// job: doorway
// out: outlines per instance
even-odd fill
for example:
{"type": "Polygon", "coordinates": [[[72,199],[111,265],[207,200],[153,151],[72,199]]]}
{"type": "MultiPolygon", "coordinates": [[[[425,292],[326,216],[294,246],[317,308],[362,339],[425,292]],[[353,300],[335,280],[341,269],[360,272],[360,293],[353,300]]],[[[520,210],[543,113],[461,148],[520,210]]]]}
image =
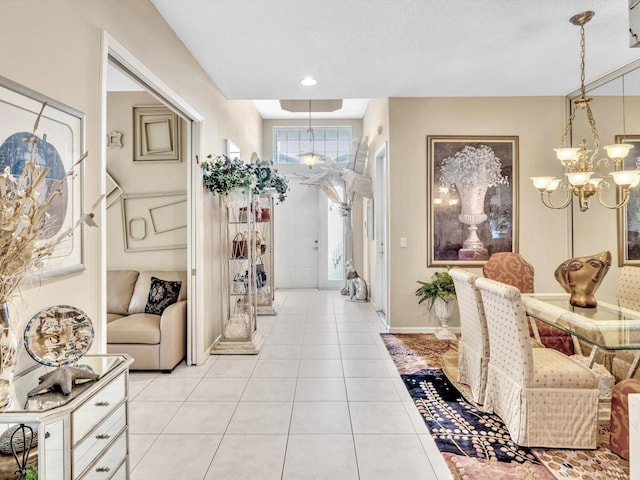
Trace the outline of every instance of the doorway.
{"type": "Polygon", "coordinates": [[[387,144],[386,142],[375,152],[375,203],[374,207],[375,265],[375,286],[372,302],[379,316],[388,329],[389,323],[389,319],[387,315],[388,301],[388,270],[387,239],[388,235],[387,230],[387,189],[388,169],[387,144]]]}
{"type": "Polygon", "coordinates": [[[342,222],[338,206],[329,200],[326,194],[316,186],[303,184],[304,176],[293,173],[294,168],[289,166],[288,173],[290,188],[286,202],[275,206],[275,223],[277,227],[274,232],[276,248],[275,255],[275,269],[276,289],[341,289],[344,282],[344,256],[342,222]]]}
{"type": "Polygon", "coordinates": [[[277,227],[274,232],[276,248],[275,267],[276,288],[290,289],[295,288],[319,288],[318,282],[319,274],[318,263],[320,243],[319,215],[320,193],[317,188],[301,185],[298,179],[290,177],[290,188],[286,202],[275,207],[277,227]]]}
{"type": "MultiPolygon", "coordinates": [[[[125,79],[142,87],[155,101],[167,107],[181,118],[184,125],[183,137],[185,146],[183,150],[186,167],[180,183],[186,194],[186,257],[183,252],[181,268],[192,274],[187,276],[187,299],[188,303],[187,332],[187,364],[202,364],[208,358],[210,345],[206,345],[207,341],[206,329],[203,320],[200,292],[202,288],[195,275],[201,260],[197,254],[202,248],[198,230],[199,220],[202,216],[202,189],[193,187],[199,185],[199,168],[194,159],[201,154],[200,149],[201,124],[203,117],[199,114],[109,35],[105,33],[103,38],[102,81],[102,126],[103,138],[107,138],[107,97],[109,73],[117,70],[125,79]]],[[[101,228],[100,266],[102,283],[101,296],[102,311],[106,312],[106,293],[107,249],[108,245],[107,228],[101,228]]],[[[114,178],[107,174],[107,154],[103,151],[101,158],[101,191],[105,192],[106,179],[111,189],[114,178]]],[[[106,205],[101,210],[101,218],[106,225],[107,214],[106,205]]]]}

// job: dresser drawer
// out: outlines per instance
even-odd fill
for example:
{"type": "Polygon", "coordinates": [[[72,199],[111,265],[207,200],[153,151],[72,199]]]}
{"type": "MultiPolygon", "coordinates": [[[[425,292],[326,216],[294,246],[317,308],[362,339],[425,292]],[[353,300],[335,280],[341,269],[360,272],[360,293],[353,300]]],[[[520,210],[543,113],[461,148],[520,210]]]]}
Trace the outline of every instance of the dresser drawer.
{"type": "Polygon", "coordinates": [[[127,462],[124,462],[110,480],[127,480],[127,462]]]}
{"type": "Polygon", "coordinates": [[[108,446],[114,438],[116,438],[126,426],[126,407],[123,402],[111,415],[106,418],[102,424],[87,437],[73,448],[72,454],[73,470],[75,476],[82,473],[108,446]]]}
{"type": "Polygon", "coordinates": [[[126,431],[124,431],[112,445],[89,469],[84,476],[78,478],[81,480],[110,480],[114,475],[119,474],[123,463],[126,467],[127,443],[126,431]]]}
{"type": "Polygon", "coordinates": [[[125,397],[126,388],[125,381],[125,374],[121,375],[72,413],[72,445],[76,445],[80,441],[108,415],[125,397]]]}

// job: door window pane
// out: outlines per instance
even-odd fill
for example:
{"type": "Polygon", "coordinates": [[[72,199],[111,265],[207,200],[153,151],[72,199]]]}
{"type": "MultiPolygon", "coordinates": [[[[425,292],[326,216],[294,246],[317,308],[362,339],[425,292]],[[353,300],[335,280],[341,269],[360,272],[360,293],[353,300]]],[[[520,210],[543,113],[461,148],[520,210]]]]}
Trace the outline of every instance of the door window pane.
{"type": "Polygon", "coordinates": [[[343,216],[340,214],[338,205],[327,199],[327,220],[328,230],[327,234],[328,256],[328,280],[344,280],[344,264],[343,255],[344,251],[343,238],[343,216]]]}

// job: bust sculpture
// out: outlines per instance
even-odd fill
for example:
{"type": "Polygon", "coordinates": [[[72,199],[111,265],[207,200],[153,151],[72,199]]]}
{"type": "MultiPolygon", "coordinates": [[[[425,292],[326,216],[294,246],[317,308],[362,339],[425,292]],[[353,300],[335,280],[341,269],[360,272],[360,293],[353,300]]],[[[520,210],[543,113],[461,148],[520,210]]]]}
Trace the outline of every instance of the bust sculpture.
{"type": "Polygon", "coordinates": [[[555,271],[555,277],[566,292],[570,293],[570,297],[569,301],[571,305],[586,308],[595,308],[597,304],[595,293],[609,269],[612,257],[610,251],[603,251],[598,254],[589,256],[570,258],[558,266],[555,271]]]}

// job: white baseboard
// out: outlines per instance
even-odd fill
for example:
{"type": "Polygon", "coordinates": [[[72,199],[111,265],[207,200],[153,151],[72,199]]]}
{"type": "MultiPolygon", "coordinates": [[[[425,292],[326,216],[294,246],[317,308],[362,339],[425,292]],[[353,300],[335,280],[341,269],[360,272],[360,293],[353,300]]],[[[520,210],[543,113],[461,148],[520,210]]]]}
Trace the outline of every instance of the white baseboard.
{"type": "MultiPolygon", "coordinates": [[[[440,327],[432,326],[430,327],[390,327],[389,333],[430,333],[434,334],[440,330],[440,327]]],[[[455,333],[460,333],[460,327],[450,327],[450,330],[455,333]]]]}

